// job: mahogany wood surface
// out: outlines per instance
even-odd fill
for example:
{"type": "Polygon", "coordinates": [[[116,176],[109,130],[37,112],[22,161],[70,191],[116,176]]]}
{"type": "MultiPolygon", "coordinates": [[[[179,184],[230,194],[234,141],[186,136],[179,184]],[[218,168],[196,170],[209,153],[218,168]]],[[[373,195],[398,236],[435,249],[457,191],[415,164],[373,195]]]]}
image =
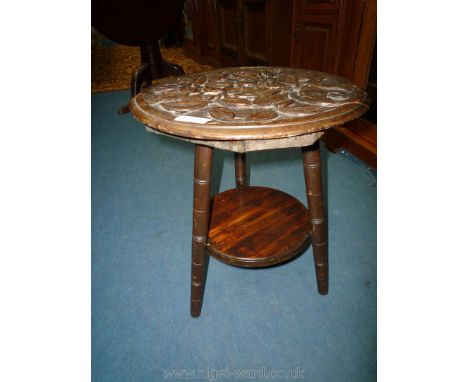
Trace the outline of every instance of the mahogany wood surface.
{"type": "Polygon", "coordinates": [[[261,187],[242,187],[229,190],[217,195],[213,199],[208,246],[210,254],[228,264],[245,267],[261,267],[275,264],[285,261],[298,254],[309,241],[307,211],[301,202],[286,193],[269,188],[261,187]]]}
{"type": "Polygon", "coordinates": [[[221,140],[269,139],[291,137],[321,131],[359,117],[368,109],[368,97],[363,91],[346,79],[321,72],[299,69],[268,67],[241,67],[239,68],[225,68],[202,73],[196,73],[164,79],[152,86],[145,89],[131,100],[130,108],[135,117],[148,126],[164,133],[187,138],[221,140]],[[181,117],[197,118],[197,122],[191,121],[180,121],[181,117]]]}

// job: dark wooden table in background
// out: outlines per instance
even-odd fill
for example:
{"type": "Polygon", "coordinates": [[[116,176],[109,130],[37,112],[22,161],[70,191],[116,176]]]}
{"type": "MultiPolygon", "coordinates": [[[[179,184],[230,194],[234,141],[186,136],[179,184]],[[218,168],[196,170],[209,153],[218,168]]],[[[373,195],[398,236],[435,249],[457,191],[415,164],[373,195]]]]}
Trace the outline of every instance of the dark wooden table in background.
{"type": "Polygon", "coordinates": [[[365,93],[346,79],[320,72],[299,69],[268,67],[227,68],[165,79],[136,95],[130,103],[130,108],[135,117],[147,126],[148,131],[195,143],[192,261],[191,316],[200,316],[206,276],[207,255],[211,255],[228,264],[244,267],[260,267],[274,265],[292,258],[300,253],[312,242],[318,291],[322,294],[328,293],[328,257],[322,195],[320,154],[318,140],[326,130],[359,117],[368,109],[369,100],[365,93]],[[274,189],[247,185],[245,152],[298,146],[302,151],[308,209],[292,196],[274,189]],[[236,188],[210,197],[211,171],[214,148],[233,151],[235,156],[236,188]]]}
{"type": "MultiPolygon", "coordinates": [[[[167,0],[134,2],[129,0],[92,0],[92,24],[94,28],[108,38],[120,44],[140,47],[141,64],[133,71],[131,79],[131,97],[135,96],[140,90],[144,83],[150,86],[153,80],[167,76],[184,74],[183,70],[179,65],[166,62],[162,57],[159,46],[158,40],[166,34],[182,15],[183,0],[167,0]]],[[[129,113],[128,105],[119,109],[120,114],[129,113]]]]}

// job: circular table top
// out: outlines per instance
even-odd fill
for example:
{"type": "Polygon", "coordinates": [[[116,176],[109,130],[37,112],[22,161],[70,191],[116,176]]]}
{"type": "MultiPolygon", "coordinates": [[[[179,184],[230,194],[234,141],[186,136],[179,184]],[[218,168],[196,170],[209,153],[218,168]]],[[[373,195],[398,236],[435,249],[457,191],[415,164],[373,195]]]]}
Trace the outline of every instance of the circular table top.
{"type": "Polygon", "coordinates": [[[166,78],[154,85],[145,89],[131,100],[130,108],[135,117],[149,127],[167,134],[194,139],[227,140],[268,139],[290,137],[322,131],[328,128],[342,124],[358,117],[367,111],[369,102],[367,94],[346,79],[325,73],[301,69],[268,67],[240,67],[236,68],[226,68],[205,72],[166,78]]]}

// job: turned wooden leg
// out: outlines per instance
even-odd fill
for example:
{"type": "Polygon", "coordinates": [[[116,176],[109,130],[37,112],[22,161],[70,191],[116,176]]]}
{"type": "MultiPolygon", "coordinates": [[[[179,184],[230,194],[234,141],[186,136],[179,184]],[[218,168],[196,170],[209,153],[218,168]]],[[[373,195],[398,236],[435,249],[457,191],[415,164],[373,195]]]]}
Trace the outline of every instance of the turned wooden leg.
{"type": "Polygon", "coordinates": [[[236,188],[240,188],[246,186],[246,154],[244,153],[237,153],[237,152],[234,154],[235,158],[235,170],[236,184],[236,188]]]}
{"type": "Polygon", "coordinates": [[[205,269],[207,257],[206,248],[208,238],[210,203],[210,189],[213,148],[200,145],[195,145],[194,184],[193,215],[192,256],[191,303],[191,316],[198,317],[201,311],[206,275],[206,269],[205,269]]]}
{"type": "Polygon", "coordinates": [[[324,220],[321,177],[321,164],[320,157],[319,142],[317,141],[313,145],[302,148],[304,172],[307,195],[307,200],[309,216],[309,226],[312,242],[315,267],[318,290],[320,294],[328,294],[328,258],[326,238],[326,228],[324,220]]]}

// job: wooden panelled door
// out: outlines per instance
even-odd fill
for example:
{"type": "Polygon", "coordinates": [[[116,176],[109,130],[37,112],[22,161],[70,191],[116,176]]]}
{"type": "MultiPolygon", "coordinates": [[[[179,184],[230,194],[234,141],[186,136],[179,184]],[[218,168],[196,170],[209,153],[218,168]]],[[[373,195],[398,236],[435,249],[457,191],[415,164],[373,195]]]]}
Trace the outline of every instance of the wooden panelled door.
{"type": "Polygon", "coordinates": [[[241,51],[242,51],[240,34],[242,25],[242,16],[236,0],[219,0],[217,4],[219,39],[220,54],[224,57],[227,65],[238,65],[241,61],[241,51]]]}
{"type": "Polygon", "coordinates": [[[354,62],[357,51],[361,20],[365,0],[294,0],[294,29],[292,45],[291,62],[292,66],[315,70],[319,70],[352,78],[354,62]]]}
{"type": "Polygon", "coordinates": [[[335,57],[339,13],[339,0],[295,0],[294,3],[293,35],[291,61],[292,67],[297,67],[328,72],[332,72],[331,71],[335,57]]]}
{"type": "Polygon", "coordinates": [[[218,7],[219,29],[220,39],[220,52],[227,64],[238,65],[267,65],[270,56],[268,40],[271,33],[269,21],[271,17],[271,0],[218,0],[218,7]]]}
{"type": "Polygon", "coordinates": [[[203,39],[202,50],[201,54],[207,57],[213,61],[216,61],[218,57],[218,27],[216,21],[216,7],[215,0],[206,0],[199,3],[200,10],[201,20],[203,24],[200,29],[202,33],[201,39],[203,39]]]}
{"type": "MultiPolygon", "coordinates": [[[[376,45],[376,0],[294,0],[293,21],[293,34],[291,44],[291,66],[296,67],[322,71],[339,75],[347,78],[360,87],[375,95],[371,109],[372,113],[376,114],[376,57],[373,53],[376,45]],[[373,78],[369,82],[369,72],[373,78]],[[373,66],[375,71],[370,71],[373,66]]],[[[369,118],[365,115],[361,118],[348,124],[345,128],[334,129],[323,136],[323,140],[329,148],[335,151],[340,148],[345,148],[373,167],[376,167],[377,139],[375,114],[371,117],[369,112],[369,118]]]]}
{"type": "Polygon", "coordinates": [[[271,55],[270,49],[269,38],[271,34],[271,24],[269,21],[271,18],[271,2],[268,0],[243,0],[241,3],[241,9],[243,26],[242,30],[243,34],[242,38],[244,47],[243,52],[244,57],[240,60],[245,65],[268,65],[269,59],[271,55]]]}
{"type": "Polygon", "coordinates": [[[293,3],[289,0],[217,0],[216,4],[218,20],[220,62],[224,65],[233,66],[239,65],[254,66],[274,65],[283,66],[289,66],[290,58],[290,44],[292,13],[293,3]]]}

